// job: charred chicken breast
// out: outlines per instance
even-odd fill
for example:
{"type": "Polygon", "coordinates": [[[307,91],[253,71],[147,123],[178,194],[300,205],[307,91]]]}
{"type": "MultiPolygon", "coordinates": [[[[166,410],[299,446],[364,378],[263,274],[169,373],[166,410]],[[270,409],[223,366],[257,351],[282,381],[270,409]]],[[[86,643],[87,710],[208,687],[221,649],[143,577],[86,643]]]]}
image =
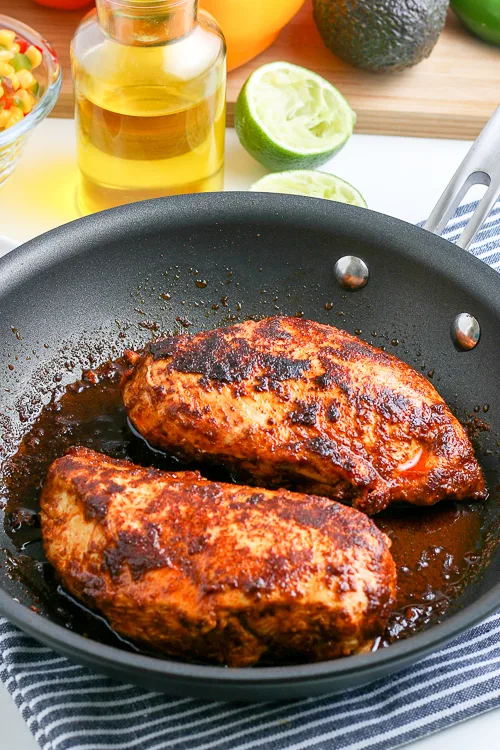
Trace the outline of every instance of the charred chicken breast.
{"type": "Polygon", "coordinates": [[[46,555],[70,593],[104,614],[113,628],[126,637],[171,656],[241,666],[252,665],[262,658],[278,661],[306,661],[330,659],[368,649],[384,628],[395,596],[396,575],[387,537],[363,513],[324,498],[211,482],[194,472],[172,474],[144,468],[82,448],[74,448],[51,465],[41,497],[41,522],[46,555]]]}
{"type": "Polygon", "coordinates": [[[164,338],[148,345],[142,355],[128,353],[132,366],[122,382],[123,401],[132,424],[149,443],[185,459],[224,464],[243,479],[270,487],[288,486],[348,502],[371,515],[398,501],[429,506],[445,498],[485,498],[484,478],[465,431],[432,385],[406,363],[334,327],[296,318],[274,317],[201,333],[164,338]]]}

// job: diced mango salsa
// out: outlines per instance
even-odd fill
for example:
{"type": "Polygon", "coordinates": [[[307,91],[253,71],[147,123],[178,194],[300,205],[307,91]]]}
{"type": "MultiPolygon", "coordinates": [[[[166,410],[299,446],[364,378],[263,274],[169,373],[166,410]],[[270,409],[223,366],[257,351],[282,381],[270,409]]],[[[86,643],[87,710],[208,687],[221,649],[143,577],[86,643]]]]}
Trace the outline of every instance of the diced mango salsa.
{"type": "Polygon", "coordinates": [[[7,29],[0,29],[0,131],[10,127],[18,123],[31,111],[38,101],[39,85],[37,80],[32,71],[42,64],[42,53],[40,49],[21,38],[16,36],[14,31],[7,29]]]}

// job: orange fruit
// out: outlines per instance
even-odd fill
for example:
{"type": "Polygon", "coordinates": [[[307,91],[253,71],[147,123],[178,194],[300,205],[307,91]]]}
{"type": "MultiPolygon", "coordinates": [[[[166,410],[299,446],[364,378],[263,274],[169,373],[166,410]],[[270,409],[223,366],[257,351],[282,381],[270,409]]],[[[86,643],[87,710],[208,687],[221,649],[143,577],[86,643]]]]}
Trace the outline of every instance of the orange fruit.
{"type": "Polygon", "coordinates": [[[262,52],[275,40],[281,30],[293,17],[303,5],[304,0],[200,0],[200,6],[214,16],[223,31],[227,45],[227,57],[228,71],[238,67],[262,52]]]}

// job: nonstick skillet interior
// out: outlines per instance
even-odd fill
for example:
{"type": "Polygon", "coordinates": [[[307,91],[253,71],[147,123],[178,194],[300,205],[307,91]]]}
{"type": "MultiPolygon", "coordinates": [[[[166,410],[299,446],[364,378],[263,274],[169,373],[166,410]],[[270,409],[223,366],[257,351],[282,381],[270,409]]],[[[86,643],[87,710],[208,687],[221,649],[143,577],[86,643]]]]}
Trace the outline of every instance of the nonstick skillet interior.
{"type": "MultiPolygon", "coordinates": [[[[495,272],[449,243],[402,222],[362,209],[292,196],[227,193],[152,201],[88,217],[37,238],[1,261],[0,328],[2,367],[0,446],[4,453],[14,449],[17,437],[54,391],[79,377],[82,368],[95,365],[162,332],[212,328],[254,316],[296,314],[338,326],[386,348],[414,366],[433,373],[434,384],[460,417],[481,403],[490,405],[486,418],[492,429],[481,436],[481,458],[492,493],[500,483],[498,445],[500,413],[497,395],[500,372],[498,337],[500,318],[500,280],[495,272]],[[337,287],[333,270],[337,258],[347,254],[360,255],[372,273],[366,288],[354,294],[337,287]],[[461,354],[453,348],[449,331],[452,319],[461,311],[473,312],[482,325],[482,338],[476,350],[461,354]]],[[[2,527],[0,534],[0,611],[63,652],[126,679],[169,691],[205,696],[208,683],[213,698],[247,699],[282,698],[334,690],[368,681],[411,662],[500,605],[500,557],[493,538],[491,559],[481,575],[450,609],[447,621],[423,634],[376,653],[319,665],[249,670],[228,670],[153,659],[94,643],[55,625],[50,590],[34,590],[29,570],[2,527]],[[21,605],[37,607],[40,616],[21,605]]]]}

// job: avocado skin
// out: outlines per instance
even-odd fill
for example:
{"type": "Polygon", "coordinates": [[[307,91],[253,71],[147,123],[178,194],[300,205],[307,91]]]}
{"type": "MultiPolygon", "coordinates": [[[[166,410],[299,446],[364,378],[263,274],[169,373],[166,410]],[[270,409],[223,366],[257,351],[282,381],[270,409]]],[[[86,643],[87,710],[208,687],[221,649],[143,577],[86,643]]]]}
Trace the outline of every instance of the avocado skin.
{"type": "Polygon", "coordinates": [[[444,26],[450,0],[313,0],[313,14],[316,25],[325,44],[332,52],[356,67],[374,72],[397,71],[414,65],[429,56],[444,26]]]}

